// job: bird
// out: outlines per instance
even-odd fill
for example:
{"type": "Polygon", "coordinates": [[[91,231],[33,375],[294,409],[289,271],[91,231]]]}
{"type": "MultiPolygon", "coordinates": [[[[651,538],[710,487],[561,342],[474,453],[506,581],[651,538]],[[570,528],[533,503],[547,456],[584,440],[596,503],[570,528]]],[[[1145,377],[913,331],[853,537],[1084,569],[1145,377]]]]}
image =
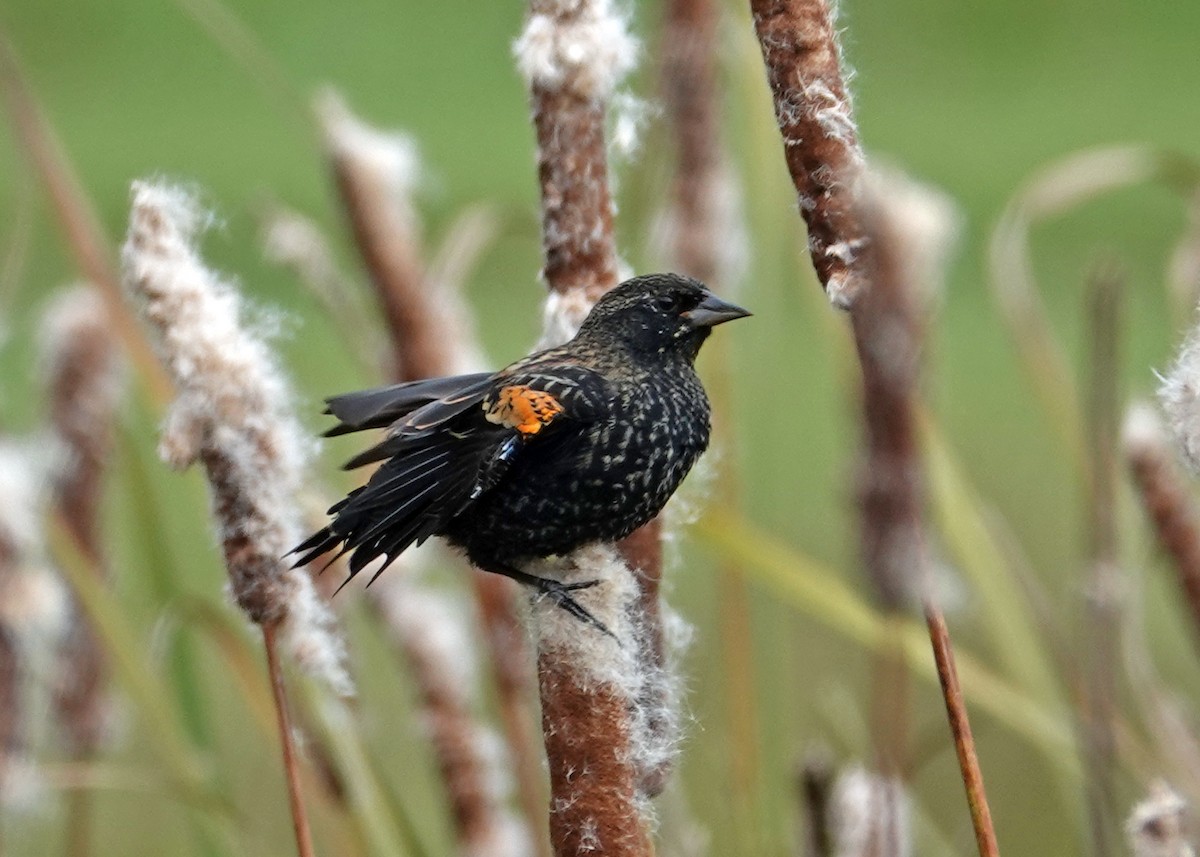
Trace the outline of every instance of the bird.
{"type": "Polygon", "coordinates": [[[329,552],[350,553],[348,582],[375,560],[383,559],[371,583],[406,549],[436,535],[462,551],[475,567],[528,585],[583,622],[609,630],[571,595],[599,583],[595,580],[566,584],[524,570],[534,560],[567,554],[587,544],[619,540],[656,517],[709,444],[712,409],[693,363],[713,327],[751,313],[718,297],[701,282],[675,273],[639,275],[614,287],[597,301],[570,342],[533,353],[497,371],[415,381],[332,396],[325,405],[339,423],[324,434],[329,437],[372,429],[387,429],[382,440],[344,464],[347,470],[382,461],[369,479],[328,510],[331,521],[292,551],[300,567],[329,552]]]}

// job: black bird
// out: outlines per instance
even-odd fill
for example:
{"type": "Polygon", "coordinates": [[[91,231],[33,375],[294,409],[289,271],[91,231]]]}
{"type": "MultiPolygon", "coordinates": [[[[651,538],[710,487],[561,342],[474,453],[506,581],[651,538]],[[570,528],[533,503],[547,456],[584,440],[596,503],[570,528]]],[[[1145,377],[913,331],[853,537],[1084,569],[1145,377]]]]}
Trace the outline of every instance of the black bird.
{"type": "Polygon", "coordinates": [[[709,444],[711,407],[692,364],[714,325],[749,315],[748,311],[719,299],[698,281],[675,274],[655,274],[629,279],[600,298],[571,342],[527,356],[500,371],[418,381],[331,397],[326,410],[341,421],[326,436],[387,427],[386,439],[347,462],[346,470],[381,460],[385,462],[366,483],[331,508],[332,522],[295,549],[300,566],[335,548],[354,552],[349,562],[351,578],[377,557],[385,558],[376,576],[407,548],[437,534],[463,550],[475,566],[537,588],[574,616],[605,628],[569,595],[596,582],[564,584],[522,571],[528,560],[567,553],[585,544],[620,539],[655,517],[709,444]]]}

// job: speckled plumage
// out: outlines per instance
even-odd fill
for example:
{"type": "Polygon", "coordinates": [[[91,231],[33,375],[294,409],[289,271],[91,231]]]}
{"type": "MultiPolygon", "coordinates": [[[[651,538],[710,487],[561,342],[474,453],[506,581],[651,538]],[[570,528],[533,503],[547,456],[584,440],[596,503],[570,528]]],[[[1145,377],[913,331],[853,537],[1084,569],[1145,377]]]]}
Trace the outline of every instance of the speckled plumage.
{"type": "Polygon", "coordinates": [[[536,585],[577,615],[588,615],[553,583],[528,576],[520,568],[531,559],[569,552],[588,543],[620,539],[656,516],[709,444],[710,405],[692,363],[713,325],[749,314],[717,299],[697,281],[666,273],[627,280],[600,300],[571,342],[529,356],[497,372],[417,382],[330,398],[330,411],[342,421],[330,434],[388,426],[387,438],[349,463],[348,467],[385,460],[364,486],[330,509],[333,521],[298,548],[302,564],[336,547],[351,552],[351,576],[379,556],[388,563],[410,545],[437,534],[464,550],[476,566],[536,585]]]}

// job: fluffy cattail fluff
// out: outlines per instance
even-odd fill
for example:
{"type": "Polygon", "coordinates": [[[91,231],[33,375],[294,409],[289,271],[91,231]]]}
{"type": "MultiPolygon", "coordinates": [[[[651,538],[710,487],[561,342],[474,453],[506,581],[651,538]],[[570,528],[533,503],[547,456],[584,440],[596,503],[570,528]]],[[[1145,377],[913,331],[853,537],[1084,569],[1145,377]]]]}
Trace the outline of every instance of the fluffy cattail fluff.
{"type": "Polygon", "coordinates": [[[479,647],[468,631],[469,605],[415,580],[427,564],[433,545],[425,545],[400,560],[406,566],[380,578],[372,588],[375,592],[371,603],[408,662],[419,695],[421,723],[432,746],[449,798],[460,854],[464,857],[525,857],[533,852],[529,829],[506,806],[513,790],[504,741],[480,718],[473,692],[480,684],[475,654],[479,647]]]}
{"type": "Polygon", "coordinates": [[[213,510],[235,600],[256,624],[277,624],[282,645],[302,665],[343,693],[351,693],[350,679],[343,668],[344,649],[326,605],[320,602],[307,573],[289,568],[283,556],[299,541],[301,530],[297,500],[305,454],[304,434],[291,412],[288,387],[267,344],[243,324],[239,297],[231,284],[203,265],[194,243],[207,218],[188,192],[161,183],[134,183],[131,222],[122,257],[126,287],[152,332],[158,353],[179,391],[165,422],[159,453],[172,466],[183,469],[199,459],[205,467],[210,487],[213,510]]]}
{"type": "Polygon", "coordinates": [[[1195,852],[1186,835],[1185,814],[1186,805],[1183,799],[1163,781],[1152,783],[1146,799],[1136,805],[1126,823],[1126,832],[1134,857],[1194,857],[1195,852]]]}
{"type": "MultiPolygon", "coordinates": [[[[122,386],[119,353],[103,300],[93,288],[78,287],[61,293],[46,311],[42,329],[43,369],[50,406],[50,422],[61,452],[53,481],[54,501],[78,545],[98,575],[107,574],[100,537],[100,515],[104,470],[112,449],[115,411],[122,386]]],[[[61,655],[61,672],[55,700],[65,736],[75,753],[86,754],[97,748],[105,731],[107,716],[104,650],[77,606],[61,655]]]]}
{"type": "MultiPolygon", "coordinates": [[[[605,138],[605,115],[607,103],[618,83],[637,61],[637,43],[629,33],[627,21],[611,0],[531,0],[525,29],[513,47],[519,69],[528,83],[538,146],[538,171],[542,205],[542,232],[545,261],[543,275],[552,292],[582,291],[586,299],[573,300],[571,316],[582,320],[581,310],[618,282],[619,269],[614,240],[605,138]]],[[[543,344],[557,344],[545,338],[543,344]]]]}
{"type": "Polygon", "coordinates": [[[51,670],[69,612],[65,589],[46,560],[42,524],[53,462],[46,443],[22,443],[0,438],[0,808],[30,808],[39,793],[32,751],[38,740],[48,704],[51,670]]]}
{"type": "Polygon", "coordinates": [[[1189,332],[1172,367],[1161,379],[1158,396],[1168,421],[1169,428],[1179,444],[1189,465],[1195,471],[1200,471],[1200,326],[1189,332]]]}
{"type": "Polygon", "coordinates": [[[859,768],[852,768],[841,774],[835,784],[829,808],[829,825],[835,845],[834,857],[870,857],[875,854],[891,857],[910,857],[912,850],[909,798],[902,783],[859,768]]]}
{"type": "Polygon", "coordinates": [[[606,99],[612,95],[616,87],[637,62],[638,43],[630,33],[627,20],[611,0],[533,0],[524,31],[513,46],[519,69],[529,84],[555,89],[568,89],[588,99],[606,99]]]}

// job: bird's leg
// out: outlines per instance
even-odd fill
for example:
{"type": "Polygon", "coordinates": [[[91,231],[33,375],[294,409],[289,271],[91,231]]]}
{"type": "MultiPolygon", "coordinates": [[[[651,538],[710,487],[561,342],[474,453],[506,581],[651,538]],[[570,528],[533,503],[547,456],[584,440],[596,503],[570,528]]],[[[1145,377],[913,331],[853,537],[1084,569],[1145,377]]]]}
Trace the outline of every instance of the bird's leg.
{"type": "Polygon", "coordinates": [[[549,597],[558,606],[577,619],[593,626],[602,632],[615,639],[615,635],[599,619],[570,596],[571,592],[587,589],[595,586],[601,582],[597,579],[571,583],[565,583],[525,572],[506,564],[493,562],[479,567],[486,571],[502,575],[537,590],[539,594],[549,597]]]}

